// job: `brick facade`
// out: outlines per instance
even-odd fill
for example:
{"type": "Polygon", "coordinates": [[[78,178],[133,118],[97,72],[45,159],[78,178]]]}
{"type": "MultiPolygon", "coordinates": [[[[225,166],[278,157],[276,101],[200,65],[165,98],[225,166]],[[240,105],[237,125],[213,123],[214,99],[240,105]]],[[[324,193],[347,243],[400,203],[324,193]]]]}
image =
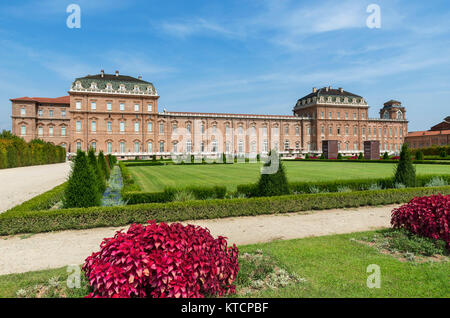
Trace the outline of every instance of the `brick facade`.
{"type": "Polygon", "coordinates": [[[86,150],[90,147],[120,156],[151,155],[168,155],[172,152],[179,153],[237,153],[256,154],[275,148],[284,154],[321,153],[322,140],[338,140],[339,152],[350,154],[362,152],[365,140],[378,140],[382,151],[398,152],[408,129],[404,110],[400,102],[392,101],[385,104],[378,119],[368,118],[368,105],[362,97],[345,91],[330,88],[314,89],[312,93],[298,100],[292,116],[179,112],[160,111],[158,107],[159,96],[151,83],[127,76],[117,74],[105,74],[102,70],[101,74],[75,79],[67,96],[58,98],[22,98],[12,99],[12,111],[13,133],[27,139],[40,138],[65,147],[70,152],[75,152],[77,148],[86,150]]]}

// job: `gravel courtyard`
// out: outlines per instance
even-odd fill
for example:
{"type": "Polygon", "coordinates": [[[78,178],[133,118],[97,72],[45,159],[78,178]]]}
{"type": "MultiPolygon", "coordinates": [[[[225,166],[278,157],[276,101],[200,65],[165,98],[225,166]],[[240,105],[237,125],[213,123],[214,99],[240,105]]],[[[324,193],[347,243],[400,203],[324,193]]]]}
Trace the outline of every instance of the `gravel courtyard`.
{"type": "Polygon", "coordinates": [[[0,213],[1,213],[17,205],[53,188],[58,185],[66,181],[70,172],[70,162],[63,163],[44,165],[23,167],[0,170],[0,213]]]}

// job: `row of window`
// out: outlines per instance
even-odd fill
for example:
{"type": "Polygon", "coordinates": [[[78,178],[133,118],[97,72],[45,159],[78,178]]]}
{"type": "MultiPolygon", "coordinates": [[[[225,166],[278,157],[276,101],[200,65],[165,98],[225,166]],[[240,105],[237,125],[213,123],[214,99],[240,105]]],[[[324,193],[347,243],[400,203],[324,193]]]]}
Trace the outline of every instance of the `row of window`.
{"type": "MultiPolygon", "coordinates": [[[[403,136],[403,129],[395,127],[393,128],[389,128],[389,131],[385,126],[384,131],[384,136],[393,137],[397,137],[397,136],[399,132],[399,136],[403,136]]],[[[368,130],[368,136],[377,136],[381,137],[382,133],[382,128],[378,128],[378,135],[377,133],[377,129],[369,127],[367,130],[368,130]]],[[[328,135],[333,135],[333,128],[331,125],[328,130],[328,135]]],[[[361,133],[364,137],[366,134],[366,128],[362,126],[361,131],[361,133]]],[[[353,132],[354,136],[357,136],[358,132],[358,128],[354,126],[353,132]]],[[[341,128],[337,126],[336,131],[336,135],[341,135],[341,128]]],[[[321,125],[321,135],[325,135],[325,127],[321,125]]],[[[349,127],[345,127],[345,135],[349,136],[349,127]]],[[[308,129],[308,131],[308,136],[310,133],[308,129]]]]}
{"type": "MultiPolygon", "coordinates": [[[[108,111],[112,111],[113,109],[113,103],[111,102],[106,102],[106,110],[108,111]]],[[[124,102],[120,102],[119,105],[119,111],[125,111],[126,109],[126,103],[124,102]]],[[[75,107],[78,111],[82,109],[82,101],[76,101],[75,103],[75,107]]],[[[91,110],[97,110],[97,102],[95,101],[91,101],[90,104],[91,110]]],[[[138,103],[134,103],[134,111],[139,113],[140,109],[140,104],[138,103]]],[[[147,111],[152,113],[153,109],[153,104],[148,102],[147,107],[147,111]]]]}
{"type": "MultiPolygon", "coordinates": [[[[21,108],[21,112],[20,110],[21,116],[26,116],[26,108],[21,108]]],[[[49,108],[48,115],[49,117],[53,117],[54,115],[54,110],[50,109],[49,108]]],[[[61,117],[66,117],[66,111],[65,109],[61,109],[61,117]]],[[[43,116],[43,111],[44,110],[40,109],[38,111],[38,116],[41,117],[43,116]]]]}
{"type": "MultiPolygon", "coordinates": [[[[55,130],[56,129],[52,126],[49,126],[48,129],[48,136],[54,136],[55,130]]],[[[24,125],[21,126],[20,134],[24,137],[27,133],[27,127],[24,125]]],[[[60,135],[62,136],[66,136],[66,127],[64,126],[63,125],[60,129],[60,135]]],[[[44,134],[44,127],[40,126],[38,128],[38,136],[43,136],[44,134]]]]}

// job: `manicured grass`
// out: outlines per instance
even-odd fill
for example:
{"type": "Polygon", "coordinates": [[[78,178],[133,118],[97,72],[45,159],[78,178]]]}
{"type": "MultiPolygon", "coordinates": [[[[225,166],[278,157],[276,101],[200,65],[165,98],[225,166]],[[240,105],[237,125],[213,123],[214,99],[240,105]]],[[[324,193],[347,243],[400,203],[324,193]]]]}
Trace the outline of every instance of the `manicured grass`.
{"type": "MultiPolygon", "coordinates": [[[[213,165],[215,164],[204,165],[177,165],[155,166],[137,166],[128,168],[136,182],[140,187],[142,191],[153,192],[161,191],[167,186],[211,185],[225,185],[230,191],[235,190],[237,185],[256,182],[259,176],[260,164],[246,164],[213,165]]],[[[295,162],[284,162],[289,182],[302,181],[326,181],[352,179],[379,178],[393,176],[396,164],[331,162],[307,162],[297,161],[295,162]]],[[[416,166],[417,174],[450,174],[450,166],[444,165],[432,165],[422,164],[416,166]]]]}
{"type": "MultiPolygon", "coordinates": [[[[293,283],[285,287],[274,290],[267,289],[251,295],[253,297],[450,297],[450,287],[447,280],[450,275],[450,266],[449,262],[431,263],[432,262],[418,264],[410,262],[401,262],[392,256],[379,253],[376,249],[351,240],[353,238],[357,240],[370,235],[375,232],[363,232],[341,235],[336,235],[275,242],[240,247],[240,253],[255,253],[257,249],[261,249],[265,255],[270,256],[277,265],[291,273],[295,273],[300,277],[306,279],[306,282],[293,283]],[[381,274],[381,288],[368,288],[366,284],[369,275],[366,271],[369,264],[375,264],[380,266],[381,274]]],[[[58,276],[63,283],[67,276],[65,269],[58,269],[20,274],[16,274],[0,276],[0,297],[15,297],[18,289],[29,289],[38,284],[45,284],[51,277],[58,276]]],[[[79,290],[66,292],[68,297],[79,297],[89,293],[85,287],[79,290]]],[[[242,272],[246,272],[245,267],[242,272]]]]}

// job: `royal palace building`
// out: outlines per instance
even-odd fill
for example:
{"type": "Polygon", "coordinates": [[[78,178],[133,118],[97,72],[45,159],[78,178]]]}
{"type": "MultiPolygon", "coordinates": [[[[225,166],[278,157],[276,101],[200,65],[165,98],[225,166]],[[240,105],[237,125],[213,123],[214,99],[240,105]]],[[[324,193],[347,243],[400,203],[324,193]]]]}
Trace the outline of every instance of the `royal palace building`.
{"type": "Polygon", "coordinates": [[[66,97],[46,98],[25,97],[12,99],[12,132],[28,141],[37,138],[65,147],[69,153],[92,148],[123,157],[157,155],[169,155],[174,153],[209,154],[221,153],[248,154],[264,153],[274,148],[284,155],[294,155],[302,153],[321,153],[322,140],[337,140],[340,153],[355,154],[363,151],[363,145],[365,140],[379,140],[381,151],[398,152],[408,131],[408,122],[405,116],[405,109],[399,101],[391,100],[382,107],[379,118],[368,118],[369,106],[364,98],[339,88],[326,87],[318,89],[314,88],[311,93],[299,99],[294,106],[292,115],[267,115],[216,113],[174,112],[158,109],[159,96],[153,84],[142,79],[121,75],[117,71],[113,74],[105,74],[103,70],[99,75],[90,75],[75,79],[66,97]]]}

